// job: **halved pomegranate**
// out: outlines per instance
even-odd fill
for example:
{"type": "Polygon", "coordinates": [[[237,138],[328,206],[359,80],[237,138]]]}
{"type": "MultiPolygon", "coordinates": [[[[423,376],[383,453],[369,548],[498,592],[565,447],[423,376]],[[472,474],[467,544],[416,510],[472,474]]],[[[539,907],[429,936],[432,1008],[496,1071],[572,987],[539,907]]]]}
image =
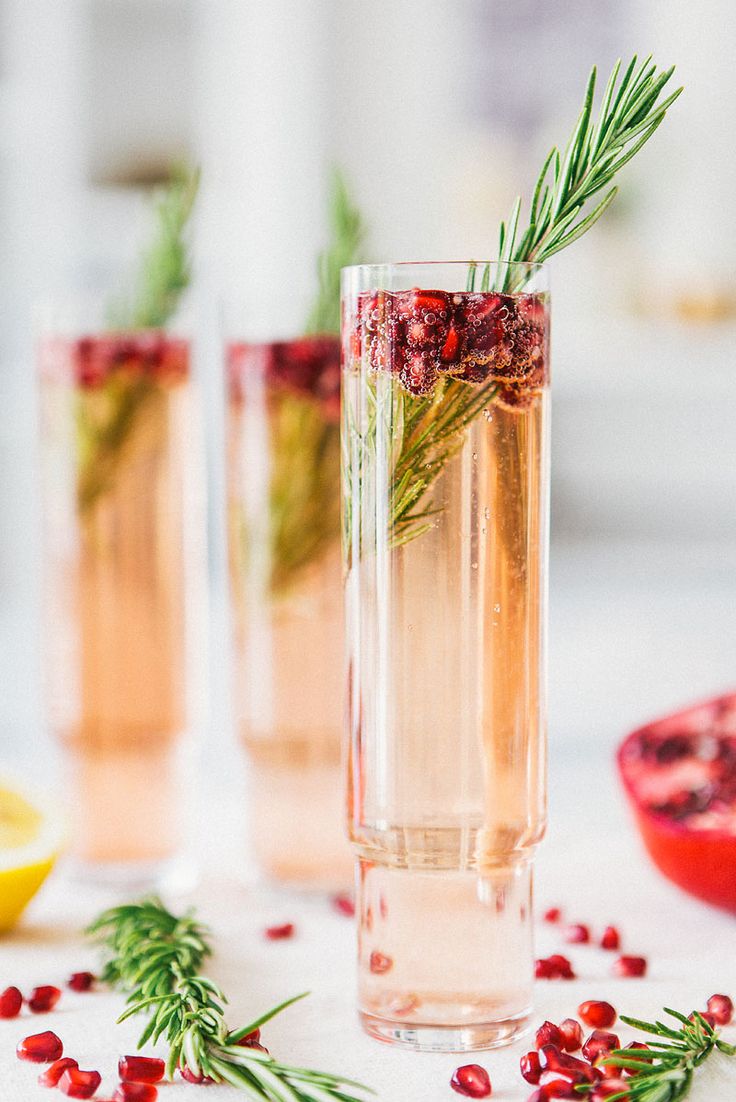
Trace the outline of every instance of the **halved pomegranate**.
{"type": "Polygon", "coordinates": [[[637,729],[623,742],[618,753],[619,770],[645,845],[658,868],[682,889],[712,904],[736,913],[736,692],[707,701],[637,729]]]}

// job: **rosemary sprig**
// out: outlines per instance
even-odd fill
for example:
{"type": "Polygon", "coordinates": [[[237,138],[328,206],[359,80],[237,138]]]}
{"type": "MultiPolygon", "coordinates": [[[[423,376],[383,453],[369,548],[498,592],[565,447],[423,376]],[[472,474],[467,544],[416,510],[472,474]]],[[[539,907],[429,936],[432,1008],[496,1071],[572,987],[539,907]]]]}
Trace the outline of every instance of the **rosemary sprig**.
{"type": "Polygon", "coordinates": [[[172,1079],[177,1067],[189,1069],[196,1076],[204,1075],[217,1082],[227,1082],[259,1102],[358,1102],[368,1089],[344,1076],[283,1064],[264,1051],[237,1045],[238,1041],[305,996],[301,995],[287,1000],[239,1029],[229,1030],[225,1022],[223,1005],[227,1000],[218,985],[199,972],[203,962],[211,953],[208,930],[189,913],[178,917],[167,910],[157,898],[118,907],[103,912],[87,930],[103,946],[108,956],[101,979],[126,992],[128,1005],[119,1022],[140,1013],[149,1016],[137,1047],[163,1039],[168,1045],[167,1076],[172,1079]]]}
{"type": "MultiPolygon", "coordinates": [[[[108,320],[113,330],[133,330],[163,327],[176,311],[182,294],[190,283],[191,267],[186,231],[199,186],[199,173],[180,169],[156,203],[153,241],[143,256],[136,287],[129,301],[117,300],[108,308],[108,320]]],[[[137,376],[120,379],[112,375],[98,387],[84,391],[77,400],[78,472],[77,499],[81,513],[86,514],[111,485],[126,444],[142,415],[155,399],[158,389],[151,379],[137,376]]]]}
{"type": "Polygon", "coordinates": [[[318,294],[308,316],[305,330],[306,334],[340,334],[340,273],[342,268],[358,262],[365,235],[365,228],[358,208],[354,205],[345,180],[341,172],[336,168],[332,172],[330,204],[330,223],[331,241],[329,247],[320,254],[318,261],[318,294]]]}
{"type": "MultiPolygon", "coordinates": [[[[674,70],[658,72],[650,57],[640,64],[634,56],[620,79],[621,61],[616,62],[607,83],[597,118],[592,117],[597,74],[594,66],[587,84],[583,106],[562,156],[556,146],[546,157],[533,192],[526,231],[519,232],[522,202],[518,196],[508,222],[501,222],[495,289],[511,293],[521,290],[527,281],[528,273],[509,266],[509,262],[542,262],[580,238],[601,216],[618,193],[614,185],[591,210],[590,199],[599,194],[653,135],[682,88],[662,99],[662,93],[674,70]]],[[[396,385],[390,422],[402,433],[390,493],[389,544],[396,547],[417,537],[433,525],[430,517],[440,511],[427,498],[448,461],[463,446],[465,430],[485,406],[494,400],[497,387],[489,382],[479,386],[448,378],[429,396],[416,397],[396,385]]],[[[491,265],[484,266],[479,289],[486,292],[491,286],[491,265]]],[[[469,265],[467,290],[475,290],[478,265],[474,261],[469,265]]]]}
{"type": "MultiPolygon", "coordinates": [[[[616,1049],[601,1059],[600,1063],[630,1071],[626,1090],[610,1096],[609,1102],[626,1099],[632,1102],[676,1102],[687,1097],[697,1070],[715,1049],[728,1056],[736,1056],[736,1046],[725,1043],[700,1013],[695,1012],[692,1021],[676,1010],[665,1008],[663,1012],[679,1022],[679,1029],[659,1021],[650,1022],[622,1015],[622,1022],[656,1037],[658,1041],[648,1042],[648,1050],[616,1049]]],[[[591,1087],[578,1088],[581,1093],[591,1091],[591,1087]]]]}

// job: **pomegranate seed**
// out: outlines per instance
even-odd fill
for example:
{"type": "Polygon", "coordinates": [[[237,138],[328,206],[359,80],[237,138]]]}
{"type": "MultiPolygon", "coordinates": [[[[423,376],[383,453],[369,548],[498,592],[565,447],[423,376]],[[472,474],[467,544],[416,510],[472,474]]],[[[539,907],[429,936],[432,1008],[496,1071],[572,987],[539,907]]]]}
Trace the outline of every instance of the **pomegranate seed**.
{"type": "Polygon", "coordinates": [[[347,917],[353,917],[355,913],[355,904],[353,899],[350,895],[342,894],[338,894],[333,897],[332,902],[334,908],[339,913],[347,917]]]}
{"type": "MultiPolygon", "coordinates": [[[[711,1029],[714,1029],[717,1023],[715,1018],[710,1012],[698,1012],[698,1016],[704,1020],[711,1029]]],[[[689,1015],[689,1021],[694,1023],[696,1020],[695,1011],[689,1015]]]]}
{"type": "Polygon", "coordinates": [[[588,926],[581,924],[572,924],[565,929],[564,934],[565,941],[569,943],[588,943],[590,940],[590,932],[588,926]]]}
{"type": "Polygon", "coordinates": [[[545,922],[552,923],[556,923],[560,921],[561,915],[561,910],[557,907],[552,907],[545,912],[543,916],[545,922]]]}
{"type": "Polygon", "coordinates": [[[617,1013],[615,1009],[611,1004],[601,1001],[584,1001],[578,1008],[578,1014],[585,1024],[596,1029],[605,1029],[611,1026],[615,1023],[617,1017],[617,1013]]]}
{"type": "Polygon", "coordinates": [[[600,1056],[620,1047],[620,1041],[617,1035],[607,1031],[595,1029],[582,1046],[582,1050],[584,1057],[592,1063],[597,1060],[600,1056]]]}
{"type": "Polygon", "coordinates": [[[469,1064],[457,1068],[453,1074],[450,1083],[451,1087],[458,1093],[473,1098],[485,1098],[490,1096],[492,1092],[491,1082],[487,1072],[483,1067],[477,1064],[469,1064]]]}
{"type": "Polygon", "coordinates": [[[374,949],[370,955],[369,966],[371,973],[378,974],[384,974],[392,968],[393,964],[392,958],[374,949]]]}
{"type": "Polygon", "coordinates": [[[541,1095],[545,1102],[552,1099],[580,1099],[581,1095],[576,1089],[574,1085],[565,1079],[555,1078],[545,1083],[541,1089],[541,1095]]]}
{"type": "Polygon", "coordinates": [[[157,1089],[154,1085],[143,1083],[121,1082],[118,1087],[113,1098],[113,1102],[156,1102],[158,1095],[157,1089]]]}
{"type": "Polygon", "coordinates": [[[16,1053],[19,1059],[42,1063],[51,1063],[59,1059],[63,1053],[63,1046],[59,1037],[50,1030],[42,1033],[29,1036],[19,1042],[16,1049],[16,1053]]]}
{"type": "Polygon", "coordinates": [[[554,968],[550,963],[548,959],[540,958],[535,961],[535,978],[542,979],[548,979],[557,978],[558,974],[554,968]]]}
{"type": "Polygon", "coordinates": [[[539,1053],[542,1072],[548,1071],[553,1072],[568,1079],[575,1084],[592,1083],[597,1080],[598,1074],[589,1064],[575,1057],[562,1052],[555,1045],[544,1045],[539,1053]]]}
{"type": "Polygon", "coordinates": [[[618,950],[620,946],[620,936],[616,927],[608,926],[605,929],[601,938],[600,947],[606,950],[618,950]]]}
{"type": "Polygon", "coordinates": [[[201,1073],[197,1074],[187,1067],[180,1067],[179,1070],[182,1078],[186,1081],[195,1084],[209,1084],[215,1081],[210,1078],[201,1073]]]}
{"type": "Polygon", "coordinates": [[[558,954],[554,954],[547,958],[559,977],[565,979],[572,979],[576,978],[570,961],[565,956],[558,954]]]}
{"type": "Polygon", "coordinates": [[[27,1001],[29,1009],[34,1013],[42,1013],[51,1011],[57,1004],[61,995],[61,990],[54,986],[46,985],[34,988],[29,996],[27,1001]]]}
{"type": "Polygon", "coordinates": [[[63,1072],[58,1085],[61,1092],[73,1098],[87,1099],[92,1097],[100,1084],[102,1075],[96,1071],[83,1071],[76,1067],[67,1069],[63,1072]]]}
{"type": "Polygon", "coordinates": [[[125,1056],[119,1059],[118,1068],[119,1079],[123,1081],[139,1083],[157,1083],[163,1078],[165,1071],[165,1063],[163,1059],[138,1056],[125,1056]]]}
{"type": "Polygon", "coordinates": [[[72,990],[79,992],[84,992],[90,990],[96,978],[93,973],[87,971],[85,972],[77,972],[72,974],[67,981],[67,986],[72,990]]]}
{"type": "Polygon", "coordinates": [[[537,1051],[530,1051],[520,1058],[520,1072],[525,1081],[531,1084],[535,1085],[539,1083],[541,1074],[541,1065],[539,1055],[537,1051]]]}
{"type": "Polygon", "coordinates": [[[545,1045],[553,1045],[557,1047],[562,1047],[563,1043],[562,1035],[558,1027],[553,1023],[549,1021],[545,1021],[537,1030],[535,1036],[535,1043],[538,1050],[545,1045]]]}
{"type": "Polygon", "coordinates": [[[293,923],[286,923],[281,925],[277,925],[266,928],[265,933],[266,938],[270,940],[279,940],[291,938],[294,935],[295,927],[293,923]]]}
{"type": "Polygon", "coordinates": [[[591,1102],[601,1102],[613,1096],[617,1096],[617,1102],[628,1102],[630,1096],[627,1090],[627,1083],[620,1078],[611,1078],[598,1083],[590,1096],[591,1102]]]}
{"type": "Polygon", "coordinates": [[[646,958],[633,956],[620,956],[614,964],[613,969],[614,975],[622,977],[639,977],[644,976],[647,970],[647,963],[646,958]]]}
{"type": "Polygon", "coordinates": [[[707,1006],[708,1012],[713,1016],[716,1024],[723,1026],[730,1024],[733,1017],[734,1008],[733,1003],[730,997],[722,994],[714,994],[708,999],[707,1006]]]}
{"type": "Polygon", "coordinates": [[[567,1052],[572,1053],[581,1049],[583,1038],[583,1033],[581,1025],[575,1020],[568,1018],[563,1021],[559,1027],[562,1042],[562,1046],[567,1052]]]}
{"type": "Polygon", "coordinates": [[[251,1047],[254,1045],[259,1043],[261,1038],[261,1033],[260,1028],[257,1028],[250,1032],[235,1042],[235,1044],[244,1047],[251,1047]]]}
{"type": "Polygon", "coordinates": [[[51,1088],[57,1086],[64,1072],[69,1068],[78,1068],[78,1062],[71,1058],[61,1058],[52,1063],[38,1078],[39,1085],[51,1088]]]}
{"type": "Polygon", "coordinates": [[[23,1000],[21,992],[17,987],[12,986],[5,989],[0,996],[0,1018],[5,1019],[9,1019],[17,1017],[20,1012],[23,1000]]]}

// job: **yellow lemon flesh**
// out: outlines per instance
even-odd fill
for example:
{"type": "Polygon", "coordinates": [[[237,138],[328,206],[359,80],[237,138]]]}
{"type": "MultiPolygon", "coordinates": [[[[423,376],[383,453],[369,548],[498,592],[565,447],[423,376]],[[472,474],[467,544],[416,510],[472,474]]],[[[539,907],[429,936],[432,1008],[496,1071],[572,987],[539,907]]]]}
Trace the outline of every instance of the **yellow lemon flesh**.
{"type": "Polygon", "coordinates": [[[58,854],[61,833],[57,823],[44,813],[13,785],[0,779],[0,933],[8,930],[17,922],[24,908],[39,888],[51,870],[58,854]]]}

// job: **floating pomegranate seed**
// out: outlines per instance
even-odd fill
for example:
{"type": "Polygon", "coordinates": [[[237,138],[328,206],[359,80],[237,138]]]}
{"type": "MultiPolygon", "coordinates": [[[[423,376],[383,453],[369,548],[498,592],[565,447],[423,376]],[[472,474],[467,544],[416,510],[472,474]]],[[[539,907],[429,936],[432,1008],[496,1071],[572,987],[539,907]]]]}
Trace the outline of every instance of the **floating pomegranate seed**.
{"type": "Polygon", "coordinates": [[[477,1064],[469,1064],[457,1068],[453,1074],[450,1083],[451,1087],[458,1093],[473,1098],[485,1098],[490,1096],[492,1092],[491,1082],[487,1072],[483,1067],[477,1064]]]}
{"type": "Polygon", "coordinates": [[[156,1102],[158,1095],[157,1089],[154,1085],[143,1083],[121,1082],[114,1095],[113,1102],[156,1102]]]}
{"type": "Polygon", "coordinates": [[[544,1045],[554,1045],[558,1047],[563,1047],[563,1041],[562,1035],[558,1027],[553,1023],[549,1021],[545,1021],[537,1030],[535,1036],[535,1043],[538,1050],[544,1045]]]}
{"type": "Polygon", "coordinates": [[[535,1085],[539,1084],[542,1069],[538,1052],[531,1050],[520,1058],[520,1072],[525,1081],[531,1084],[535,1085]]]}
{"type": "Polygon", "coordinates": [[[371,972],[375,974],[385,974],[392,968],[393,964],[392,958],[376,950],[370,953],[369,967],[371,972]]]}
{"type": "Polygon", "coordinates": [[[618,958],[613,967],[613,971],[614,975],[622,977],[641,977],[645,975],[647,970],[647,958],[625,955],[618,958]]]}
{"type": "Polygon", "coordinates": [[[27,1003],[30,1010],[34,1013],[42,1013],[51,1011],[57,1004],[61,995],[61,990],[54,986],[46,985],[34,988],[28,998],[27,1003]]]}
{"type": "Polygon", "coordinates": [[[28,1036],[19,1042],[16,1048],[17,1058],[40,1063],[51,1063],[63,1056],[63,1046],[59,1037],[50,1030],[42,1033],[28,1036]]]}
{"type": "Polygon", "coordinates": [[[600,947],[606,950],[618,950],[620,946],[620,936],[616,927],[611,926],[607,926],[604,931],[600,943],[600,947]]]}
{"type": "Polygon", "coordinates": [[[543,916],[545,922],[552,923],[556,923],[560,921],[561,915],[561,909],[558,907],[553,907],[546,910],[543,916]]]}
{"type": "Polygon", "coordinates": [[[61,1092],[73,1098],[87,1099],[92,1097],[100,1084],[102,1075],[96,1071],[84,1071],[76,1067],[70,1067],[63,1072],[58,1085],[61,1092]]]}
{"type": "Polygon", "coordinates": [[[163,1059],[138,1056],[125,1056],[119,1059],[118,1068],[119,1077],[122,1081],[140,1083],[156,1083],[163,1079],[165,1072],[165,1063],[163,1059]]]}
{"type": "Polygon", "coordinates": [[[79,992],[85,992],[91,989],[96,977],[89,971],[77,972],[72,974],[67,981],[67,986],[72,990],[79,992]]]}
{"type": "Polygon", "coordinates": [[[9,1019],[17,1017],[21,1010],[23,999],[20,991],[17,987],[11,986],[4,990],[0,996],[0,1018],[5,1019],[9,1019]]]}
{"type": "Polygon", "coordinates": [[[716,1024],[723,1026],[730,1024],[733,1017],[734,1008],[732,1000],[729,996],[721,994],[714,994],[708,999],[707,1006],[708,1012],[712,1015],[715,1020],[716,1024]]]}
{"type": "Polygon", "coordinates": [[[628,1085],[625,1080],[617,1077],[603,1080],[595,1086],[590,1096],[591,1102],[601,1102],[614,1096],[616,1097],[617,1102],[629,1102],[630,1096],[627,1089],[628,1085]]]}
{"type": "Polygon", "coordinates": [[[333,895],[332,902],[333,906],[337,912],[347,917],[353,917],[355,913],[355,902],[351,895],[344,894],[333,895]]]}
{"type": "Polygon", "coordinates": [[[582,1046],[582,1052],[586,1059],[592,1063],[596,1061],[600,1056],[606,1054],[615,1049],[620,1047],[620,1040],[616,1034],[602,1030],[595,1029],[582,1046]]]}
{"type": "Polygon", "coordinates": [[[585,1024],[596,1029],[606,1029],[615,1023],[617,1016],[615,1008],[609,1003],[602,1001],[589,1001],[582,1002],[578,1008],[578,1014],[585,1024]]]}
{"type": "Polygon", "coordinates": [[[590,932],[588,926],[581,924],[571,924],[564,930],[564,940],[571,944],[580,943],[588,943],[590,940],[590,932]]]}
{"type": "Polygon", "coordinates": [[[38,1078],[39,1085],[50,1088],[57,1086],[64,1072],[68,1069],[78,1067],[77,1061],[71,1058],[61,1058],[52,1063],[38,1078]]]}
{"type": "Polygon", "coordinates": [[[583,1032],[580,1023],[573,1019],[568,1018],[561,1022],[559,1028],[563,1048],[570,1053],[580,1050],[583,1039],[583,1032]]]}
{"type": "Polygon", "coordinates": [[[270,926],[265,929],[265,935],[268,940],[276,940],[289,939],[294,935],[295,927],[293,923],[283,923],[285,924],[270,926]]]}

